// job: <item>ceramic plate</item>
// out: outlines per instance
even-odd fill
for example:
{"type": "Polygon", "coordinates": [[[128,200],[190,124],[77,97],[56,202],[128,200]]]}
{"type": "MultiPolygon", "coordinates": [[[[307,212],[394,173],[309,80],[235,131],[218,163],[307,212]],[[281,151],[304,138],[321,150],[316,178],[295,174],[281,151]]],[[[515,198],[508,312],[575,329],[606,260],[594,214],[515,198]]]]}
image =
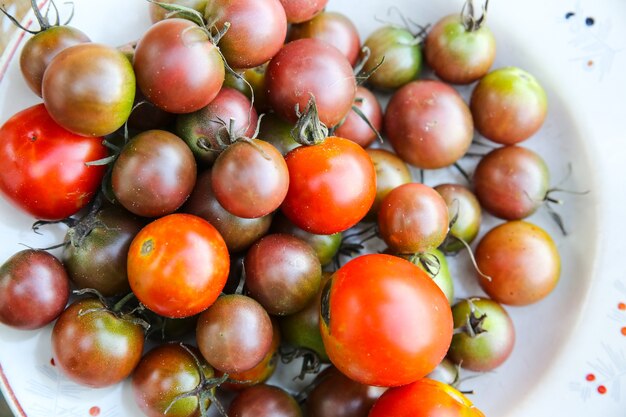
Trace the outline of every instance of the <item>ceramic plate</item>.
{"type": "MultiPolygon", "coordinates": [[[[539,133],[523,144],[544,156],[550,168],[553,186],[586,194],[559,194],[564,204],[558,208],[570,233],[563,237],[545,209],[539,211],[529,219],[554,235],[564,263],[560,283],[548,299],[524,308],[507,308],[516,324],[517,342],[511,358],[495,371],[462,381],[461,388],[475,391],[471,398],[489,417],[516,417],[560,415],[617,417],[626,414],[626,318],[626,288],[622,263],[623,238],[626,234],[626,187],[624,183],[626,148],[623,125],[626,118],[626,3],[622,0],[513,0],[491,2],[488,23],[497,37],[498,47],[495,68],[514,64],[534,74],[544,86],[549,98],[549,117],[539,133]]],[[[131,397],[128,382],[106,389],[92,390],[75,385],[60,374],[51,360],[50,326],[38,331],[19,331],[0,325],[0,384],[16,416],[141,416],[131,397]]],[[[148,27],[147,2],[140,0],[74,0],[76,12],[73,23],[97,42],[117,46],[136,39],[148,27]]],[[[400,22],[397,10],[418,23],[433,23],[441,16],[459,11],[463,1],[371,0],[331,0],[328,8],[348,13],[358,25],[362,39],[383,21],[400,22]]],[[[33,220],[0,200],[0,260],[4,260],[27,245],[41,248],[62,240],[63,227],[51,227],[43,237],[29,231],[33,220]]],[[[0,119],[2,123],[16,112],[38,102],[20,76],[17,59],[24,37],[18,34],[11,43],[0,61],[0,119]]],[[[458,297],[482,294],[462,254],[454,260],[458,297]]],[[[426,173],[426,182],[433,186],[445,179],[463,181],[454,170],[426,173]]],[[[282,385],[292,377],[286,369],[272,380],[282,385]]],[[[469,159],[460,163],[470,171],[476,162],[469,159]]],[[[482,231],[500,222],[491,218],[482,231]]],[[[467,97],[470,87],[460,90],[467,97]]]]}

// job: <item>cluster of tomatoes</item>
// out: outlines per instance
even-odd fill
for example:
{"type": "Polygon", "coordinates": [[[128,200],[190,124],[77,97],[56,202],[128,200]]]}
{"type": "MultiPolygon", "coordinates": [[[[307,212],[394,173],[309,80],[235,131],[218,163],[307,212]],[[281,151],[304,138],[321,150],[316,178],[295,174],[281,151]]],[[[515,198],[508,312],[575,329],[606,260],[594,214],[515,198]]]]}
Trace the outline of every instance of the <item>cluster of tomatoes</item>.
{"type": "Polygon", "coordinates": [[[325,11],[327,0],[166,0],[149,4],[153,24],[135,43],[116,48],[90,42],[87,36],[71,26],[53,25],[36,9],[43,30],[28,40],[21,55],[22,74],[43,103],[17,113],[0,127],[0,190],[6,199],[38,220],[36,227],[59,221],[68,226],[60,260],[43,250],[23,250],[0,267],[0,322],[17,328],[36,329],[53,322],[52,343],[55,364],[71,380],[90,387],[107,387],[130,377],[137,406],[148,416],[205,416],[212,405],[231,416],[302,416],[302,403],[309,417],[450,416],[483,416],[466,397],[450,385],[427,377],[443,362],[475,371],[491,371],[510,357],[515,337],[513,323],[502,305],[529,305],[551,293],[559,278],[560,258],[552,238],[543,229],[524,220],[549,198],[549,170],[539,154],[518,145],[539,130],[546,116],[546,94],[532,75],[514,66],[492,70],[496,41],[485,23],[486,6],[476,14],[471,0],[461,10],[414,34],[408,27],[385,25],[361,43],[355,24],[344,14],[325,11]],[[484,211],[507,221],[487,232],[475,248],[476,275],[487,296],[456,301],[446,256],[469,248],[479,231],[484,211]],[[457,165],[472,146],[476,131],[497,145],[481,158],[470,180],[472,187],[449,183],[431,187],[414,181],[409,166],[428,171],[457,165]],[[309,371],[319,371],[319,363],[330,363],[309,388],[293,398],[286,390],[264,383],[276,369],[277,358],[304,357],[309,371]],[[226,412],[215,398],[216,389],[238,392],[226,412]],[[452,85],[475,84],[469,106],[452,85]],[[365,255],[366,241],[375,238],[384,247],[365,255]],[[418,79],[425,61],[438,77],[418,79]],[[385,111],[372,90],[391,96],[385,111]],[[145,349],[144,340],[171,341],[145,349]],[[390,147],[371,146],[382,134],[390,147]],[[81,296],[70,299],[71,287],[81,296]]]}

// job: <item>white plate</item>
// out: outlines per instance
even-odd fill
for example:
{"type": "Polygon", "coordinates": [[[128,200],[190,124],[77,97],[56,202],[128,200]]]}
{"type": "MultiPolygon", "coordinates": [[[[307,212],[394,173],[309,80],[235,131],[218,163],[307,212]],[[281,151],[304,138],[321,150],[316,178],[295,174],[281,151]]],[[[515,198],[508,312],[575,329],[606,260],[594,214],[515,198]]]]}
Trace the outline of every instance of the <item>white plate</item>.
{"type": "MultiPolygon", "coordinates": [[[[622,283],[623,238],[626,234],[626,187],[623,179],[626,166],[626,148],[623,125],[626,120],[626,0],[512,0],[491,2],[488,24],[496,35],[498,43],[496,66],[517,65],[534,74],[546,88],[549,98],[549,117],[542,130],[524,145],[542,153],[551,168],[553,185],[566,177],[568,163],[573,165],[573,173],[561,186],[576,191],[589,190],[586,196],[562,194],[565,205],[559,209],[572,233],[563,238],[542,209],[529,220],[546,228],[556,239],[563,258],[562,278],[555,292],[538,304],[522,308],[508,308],[516,324],[517,342],[511,358],[496,371],[463,382],[461,389],[474,389],[473,401],[491,417],[516,417],[560,415],[618,417],[626,414],[626,390],[623,383],[626,372],[626,311],[619,307],[626,299],[626,284],[622,283]]],[[[96,390],[82,388],[62,377],[51,363],[50,326],[40,331],[19,331],[0,325],[0,385],[17,416],[141,416],[133,402],[127,382],[111,388],[96,390]]],[[[137,38],[149,24],[145,0],[75,0],[76,14],[72,24],[84,30],[95,41],[117,46],[137,38]]],[[[441,16],[459,11],[463,1],[371,0],[331,0],[329,8],[349,13],[357,23],[363,37],[379,25],[374,16],[386,18],[389,5],[396,5],[406,16],[420,23],[434,22],[441,16]]],[[[28,230],[33,220],[0,201],[0,261],[23,248],[19,243],[42,247],[60,241],[64,230],[52,228],[53,236],[37,236],[28,230]]],[[[16,37],[2,56],[0,68],[8,67],[0,86],[0,123],[21,109],[40,101],[27,88],[19,72],[17,61],[22,37],[16,37]]],[[[481,294],[472,277],[459,276],[468,268],[464,262],[458,269],[458,296],[481,294]]],[[[451,171],[426,177],[429,185],[434,185],[444,176],[457,176],[451,171]]],[[[471,168],[473,161],[462,162],[471,168]]]]}

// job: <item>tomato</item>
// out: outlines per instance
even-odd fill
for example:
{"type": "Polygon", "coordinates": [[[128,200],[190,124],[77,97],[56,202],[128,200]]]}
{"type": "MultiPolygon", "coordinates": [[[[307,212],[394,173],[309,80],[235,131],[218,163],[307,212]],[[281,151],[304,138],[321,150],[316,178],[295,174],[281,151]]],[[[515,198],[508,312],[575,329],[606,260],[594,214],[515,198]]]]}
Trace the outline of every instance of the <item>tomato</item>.
{"type": "Polygon", "coordinates": [[[270,110],[265,88],[265,78],[267,66],[267,62],[263,64],[252,68],[237,71],[241,77],[238,77],[229,72],[226,75],[224,85],[237,90],[242,93],[251,100],[254,96],[254,107],[259,112],[266,112],[270,110]]]}
{"type": "Polygon", "coordinates": [[[192,417],[199,416],[202,407],[207,407],[211,405],[204,394],[192,393],[206,379],[214,377],[214,370],[202,358],[196,348],[189,346],[184,346],[179,343],[168,343],[156,347],[151,350],[143,357],[132,375],[131,387],[134,400],[144,414],[150,417],[156,417],[166,415],[170,417],[192,417]],[[188,395],[183,398],[178,397],[182,395],[188,395]],[[200,407],[203,400],[205,403],[200,407]]]}
{"type": "Polygon", "coordinates": [[[195,159],[191,151],[184,141],[175,135],[166,131],[158,130],[150,130],[139,134],[131,139],[123,148],[113,166],[111,178],[111,184],[115,197],[124,208],[137,215],[147,217],[156,217],[172,213],[184,203],[194,188],[197,176],[195,159]]]}
{"type": "Polygon", "coordinates": [[[405,161],[421,169],[436,169],[448,166],[460,159],[470,147],[474,133],[471,113],[460,94],[447,84],[432,80],[421,80],[409,83],[394,93],[385,112],[385,130],[392,146],[398,155],[405,161]]]}
{"type": "Polygon", "coordinates": [[[445,295],[425,272],[406,260],[393,256],[381,254],[371,254],[358,257],[350,261],[337,271],[326,286],[321,309],[321,333],[326,351],[332,362],[339,370],[352,379],[363,384],[382,386],[395,386],[407,384],[421,378],[433,370],[446,354],[452,337],[452,315],[445,295]]]}
{"type": "Polygon", "coordinates": [[[501,303],[511,305],[526,305],[537,302],[550,294],[558,284],[561,268],[561,262],[559,253],[555,243],[548,233],[538,226],[524,221],[511,221],[502,224],[492,229],[483,237],[476,248],[475,255],[478,267],[488,278],[479,274],[478,278],[481,286],[492,299],[501,303]]]}
{"type": "Polygon", "coordinates": [[[255,300],[247,296],[236,294],[220,296],[214,303],[199,316],[196,331],[196,340],[203,357],[216,369],[224,373],[248,371],[259,364],[270,350],[273,336],[272,324],[269,316],[263,307],[255,300]]]}
{"type": "Polygon", "coordinates": [[[372,160],[376,171],[376,197],[374,202],[367,215],[366,220],[371,221],[375,221],[381,204],[385,196],[398,186],[412,182],[412,176],[409,168],[406,163],[395,154],[385,149],[367,149],[366,151],[372,160]]]}
{"type": "Polygon", "coordinates": [[[65,48],[82,43],[90,42],[89,37],[78,29],[68,26],[52,26],[36,34],[27,40],[22,49],[20,56],[20,69],[27,84],[31,90],[41,97],[42,95],[42,84],[44,73],[50,63],[55,56],[65,48]]]}
{"type": "Polygon", "coordinates": [[[537,132],[544,122],[547,111],[547,96],[542,86],[531,74],[517,67],[506,67],[495,70],[483,77],[473,90],[470,102],[470,106],[476,128],[480,134],[489,139],[500,144],[511,145],[525,140],[537,132]]]}
{"type": "Polygon", "coordinates": [[[425,57],[428,64],[435,72],[438,77],[447,82],[457,84],[468,84],[477,80],[487,74],[495,59],[496,45],[495,37],[489,28],[483,24],[468,25],[465,20],[465,16],[458,14],[453,14],[440,19],[432,28],[428,34],[424,46],[425,57]]]}
{"type": "Polygon", "coordinates": [[[82,385],[98,388],[114,385],[129,376],[141,359],[145,336],[143,327],[135,322],[133,318],[108,311],[98,299],[87,298],[75,301],[61,314],[52,331],[52,351],[55,364],[62,373],[73,381],[82,385]]]}
{"type": "Polygon", "coordinates": [[[291,42],[284,46],[269,63],[266,74],[266,87],[270,105],[278,115],[285,119],[295,123],[299,116],[295,110],[297,105],[302,112],[306,107],[312,95],[315,97],[319,118],[326,126],[331,127],[339,123],[351,110],[356,91],[356,83],[352,68],[346,57],[334,47],[318,39],[307,38],[291,42]]]}
{"type": "Polygon", "coordinates": [[[133,65],[137,78],[138,87],[147,98],[159,108],[172,113],[189,113],[203,108],[217,96],[223,84],[225,72],[223,60],[216,46],[209,40],[207,35],[193,22],[179,18],[170,18],[159,22],[150,27],[138,41],[134,57],[133,65]]]}
{"type": "Polygon", "coordinates": [[[407,385],[389,389],[376,401],[368,417],[442,417],[485,417],[483,413],[477,408],[461,392],[446,384],[428,378],[424,378],[407,385]]]}
{"type": "Polygon", "coordinates": [[[103,136],[113,133],[127,121],[132,109],[136,88],[135,74],[131,64],[122,52],[109,46],[93,43],[83,43],[66,48],[54,57],[44,73],[42,84],[42,96],[47,109],[54,120],[69,131],[85,136],[103,136]],[[68,88],[68,80],[71,80],[73,88],[68,88]]]}
{"type": "Polygon", "coordinates": [[[20,329],[35,329],[43,327],[58,317],[65,308],[69,297],[70,285],[67,273],[62,264],[52,255],[44,251],[28,249],[14,254],[0,266],[0,323],[20,329]]]}
{"type": "Polygon", "coordinates": [[[173,214],[158,219],[149,224],[140,231],[132,241],[128,255],[128,277],[131,288],[137,297],[147,308],[163,316],[173,318],[189,317],[206,309],[215,301],[225,285],[229,271],[229,258],[228,251],[223,239],[212,225],[199,217],[187,214],[173,214]]]}
{"type": "Polygon", "coordinates": [[[259,384],[245,389],[236,396],[229,407],[228,416],[239,417],[302,417],[303,414],[297,401],[289,394],[281,388],[269,385],[259,384]]]}
{"type": "Polygon", "coordinates": [[[301,23],[312,19],[326,7],[328,0],[280,0],[285,10],[289,23],[301,23]]]}
{"type": "Polygon", "coordinates": [[[316,38],[326,42],[334,46],[344,54],[353,67],[358,59],[360,52],[360,40],[358,30],[352,21],[346,15],[336,12],[328,11],[324,11],[312,19],[291,26],[288,37],[289,41],[305,38],[316,38]]]}
{"type": "Polygon", "coordinates": [[[231,26],[219,42],[219,47],[230,66],[234,68],[250,68],[258,66],[271,59],[282,48],[287,32],[287,21],[285,12],[279,0],[213,0],[208,2],[205,12],[205,18],[209,25],[221,29],[225,23],[229,22],[231,26]]]}
{"type": "Polygon", "coordinates": [[[294,138],[292,135],[292,131],[294,128],[294,124],[286,121],[277,116],[275,113],[268,113],[262,120],[260,124],[259,138],[268,142],[275,146],[281,153],[284,157],[290,151],[295,148],[301,146],[294,138]]]}
{"type": "Polygon", "coordinates": [[[371,126],[358,114],[353,109],[348,115],[341,125],[333,132],[337,136],[352,140],[356,143],[365,148],[372,144],[378,137],[376,133],[382,131],[383,123],[383,113],[379,102],[375,95],[369,90],[362,86],[358,86],[355,98],[355,105],[363,114],[367,119],[371,126]],[[377,130],[375,132],[372,127],[377,130]]]}
{"type": "Polygon", "coordinates": [[[380,236],[394,252],[402,254],[413,254],[435,249],[444,241],[449,229],[448,208],[442,197],[433,188],[417,183],[409,183],[400,186],[389,192],[382,202],[378,214],[378,223],[380,236]]]}
{"type": "Polygon", "coordinates": [[[291,151],[286,157],[290,178],[289,190],[282,205],[282,211],[295,225],[309,232],[319,234],[332,234],[346,230],[357,223],[366,215],[373,203],[376,196],[376,174],[371,158],[360,146],[346,139],[335,137],[329,137],[321,144],[310,146],[302,146],[291,151]]]}
{"type": "Polygon", "coordinates": [[[455,329],[459,330],[453,337],[447,357],[463,368],[481,372],[491,371],[501,365],[510,355],[513,349],[515,341],[515,331],[513,323],[506,310],[498,302],[485,298],[473,298],[460,301],[452,307],[455,329]]]}
{"type": "Polygon", "coordinates": [[[107,150],[102,144],[102,138],[83,137],[70,132],[58,125],[50,116],[42,103],[28,108],[12,116],[0,129],[0,158],[3,162],[3,168],[0,172],[0,190],[4,196],[16,206],[30,215],[43,220],[59,220],[71,216],[86,206],[98,190],[106,169],[102,166],[89,166],[85,163],[105,158],[108,154],[107,150]]]}
{"type": "Polygon", "coordinates": [[[544,202],[548,193],[550,177],[548,167],[540,155],[529,149],[518,146],[505,146],[491,151],[480,160],[474,172],[474,186],[476,195],[481,205],[485,210],[498,217],[509,220],[516,220],[526,218],[535,212],[544,202]]]}
{"type": "Polygon", "coordinates": [[[459,240],[462,240],[469,244],[475,239],[479,231],[482,218],[482,210],[478,200],[472,191],[463,185],[446,183],[439,185],[433,188],[442,196],[448,207],[448,213],[451,224],[449,234],[440,247],[444,252],[451,253],[457,252],[466,246],[459,240]]]}

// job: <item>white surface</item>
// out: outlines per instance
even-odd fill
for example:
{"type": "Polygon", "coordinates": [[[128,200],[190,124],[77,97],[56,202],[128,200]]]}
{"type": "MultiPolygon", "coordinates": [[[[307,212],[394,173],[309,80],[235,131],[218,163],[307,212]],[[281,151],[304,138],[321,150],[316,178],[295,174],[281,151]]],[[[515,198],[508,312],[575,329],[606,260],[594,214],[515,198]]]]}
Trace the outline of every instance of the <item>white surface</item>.
{"type": "MultiPolygon", "coordinates": [[[[554,185],[566,176],[568,163],[572,163],[574,173],[560,186],[577,191],[590,190],[586,196],[562,194],[565,205],[559,208],[571,233],[562,237],[543,209],[529,219],[547,229],[556,239],[563,258],[562,278],[555,292],[538,304],[521,308],[507,308],[516,324],[517,342],[511,358],[498,370],[466,381],[460,387],[477,392],[470,398],[490,417],[516,417],[560,415],[616,417],[626,415],[626,338],[619,330],[626,325],[626,311],[618,310],[618,303],[626,301],[626,285],[623,281],[623,238],[626,234],[626,189],[623,178],[626,165],[626,145],[622,126],[626,118],[626,0],[492,0],[488,23],[498,40],[496,67],[515,64],[534,74],[546,89],[549,97],[549,117],[539,134],[523,144],[543,154],[551,170],[554,185]],[[594,26],[585,25],[586,16],[595,18],[594,26]],[[589,383],[584,377],[592,372],[597,379],[589,383]],[[608,390],[603,396],[596,389],[601,384],[608,390]],[[576,12],[572,18],[565,19],[566,12],[576,12]]],[[[92,406],[100,407],[102,417],[142,415],[134,404],[127,383],[101,390],[84,389],[64,379],[50,364],[50,326],[42,331],[16,331],[0,325],[0,366],[27,416],[88,416],[92,406]]],[[[147,3],[141,0],[75,0],[76,14],[73,24],[87,33],[95,41],[117,46],[137,38],[148,25],[147,3]]],[[[380,24],[373,16],[398,21],[397,13],[387,18],[388,5],[395,4],[406,16],[420,23],[434,22],[441,16],[459,11],[463,0],[421,1],[331,0],[329,8],[350,13],[364,37],[380,24]]],[[[41,247],[61,240],[63,228],[53,229],[56,236],[36,236],[29,229],[32,220],[0,200],[0,261],[23,248],[19,243],[41,247]]],[[[0,86],[0,123],[21,109],[38,102],[23,82],[15,59],[0,86]]],[[[457,256],[457,296],[482,294],[462,254],[457,256]]],[[[452,169],[437,173],[426,172],[426,183],[434,186],[445,178],[462,181],[452,169]]],[[[471,170],[476,161],[464,160],[461,164],[471,170]]]]}

